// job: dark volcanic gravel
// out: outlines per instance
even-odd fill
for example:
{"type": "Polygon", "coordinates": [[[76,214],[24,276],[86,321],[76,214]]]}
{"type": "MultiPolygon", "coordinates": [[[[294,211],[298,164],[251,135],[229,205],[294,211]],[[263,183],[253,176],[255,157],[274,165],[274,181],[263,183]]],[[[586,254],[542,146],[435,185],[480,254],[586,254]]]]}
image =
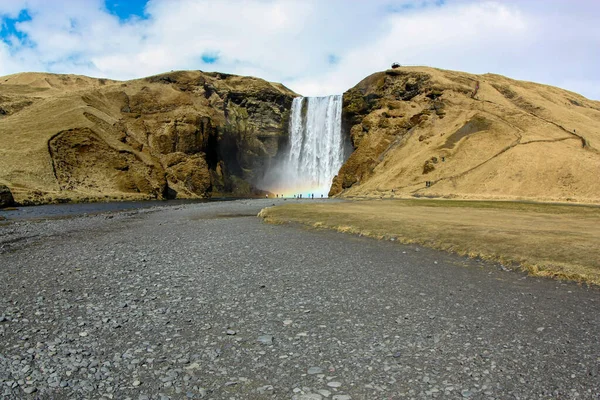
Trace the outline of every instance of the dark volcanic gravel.
{"type": "Polygon", "coordinates": [[[499,266],[418,247],[305,228],[264,224],[254,215],[274,201],[259,200],[187,205],[37,222],[17,222],[0,226],[0,397],[11,399],[105,398],[110,399],[395,399],[408,398],[481,399],[600,399],[600,290],[508,272],[499,266]]]}

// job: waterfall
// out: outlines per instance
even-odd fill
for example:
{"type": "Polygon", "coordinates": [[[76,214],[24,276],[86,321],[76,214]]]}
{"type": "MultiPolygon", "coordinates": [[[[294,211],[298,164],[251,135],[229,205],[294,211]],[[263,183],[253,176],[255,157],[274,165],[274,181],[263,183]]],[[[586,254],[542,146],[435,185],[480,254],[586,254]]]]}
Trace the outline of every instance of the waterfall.
{"type": "Polygon", "coordinates": [[[276,178],[270,186],[273,193],[283,193],[289,196],[296,194],[302,194],[307,197],[312,194],[316,197],[327,196],[333,179],[338,172],[345,160],[344,141],[341,127],[342,95],[323,97],[298,97],[293,100],[290,116],[289,129],[289,147],[277,165],[276,178]]]}

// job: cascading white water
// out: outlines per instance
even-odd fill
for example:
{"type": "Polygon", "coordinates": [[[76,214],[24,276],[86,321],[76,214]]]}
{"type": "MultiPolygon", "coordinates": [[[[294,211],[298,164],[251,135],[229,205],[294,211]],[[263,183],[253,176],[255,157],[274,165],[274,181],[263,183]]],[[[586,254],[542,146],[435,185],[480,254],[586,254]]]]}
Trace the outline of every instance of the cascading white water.
{"type": "Polygon", "coordinates": [[[344,161],[344,143],[341,126],[342,100],[342,95],[323,97],[311,97],[307,98],[299,97],[293,100],[290,116],[289,132],[290,136],[289,151],[280,162],[278,166],[277,178],[272,186],[272,191],[279,191],[289,196],[293,194],[302,194],[307,197],[312,194],[316,197],[327,196],[334,176],[338,173],[344,161]]]}

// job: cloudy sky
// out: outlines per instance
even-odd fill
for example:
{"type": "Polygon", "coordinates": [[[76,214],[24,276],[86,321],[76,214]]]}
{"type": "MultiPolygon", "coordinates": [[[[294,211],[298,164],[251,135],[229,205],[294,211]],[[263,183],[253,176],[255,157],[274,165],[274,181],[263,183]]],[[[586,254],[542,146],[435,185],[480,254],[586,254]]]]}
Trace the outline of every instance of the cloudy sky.
{"type": "Polygon", "coordinates": [[[124,79],[136,78],[172,70],[193,69],[251,75],[283,83],[302,95],[320,95],[340,93],[353,86],[368,74],[387,68],[393,62],[412,65],[426,65],[475,73],[493,72],[515,78],[550,84],[578,92],[590,98],[600,100],[600,0],[329,0],[0,0],[0,75],[26,71],[45,71],[124,79]]]}

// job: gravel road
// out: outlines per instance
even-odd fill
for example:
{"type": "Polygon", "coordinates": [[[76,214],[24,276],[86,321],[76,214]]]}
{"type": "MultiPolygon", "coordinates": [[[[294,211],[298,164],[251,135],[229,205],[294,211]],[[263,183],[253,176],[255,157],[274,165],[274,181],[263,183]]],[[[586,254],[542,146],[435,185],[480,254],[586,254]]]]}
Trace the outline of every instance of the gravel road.
{"type": "Polygon", "coordinates": [[[298,399],[550,399],[600,399],[600,290],[568,283],[539,279],[504,270],[501,266],[413,246],[293,226],[266,225],[255,216],[261,208],[275,203],[271,199],[220,203],[193,204],[44,221],[13,222],[0,226],[0,396],[9,399],[298,399]]]}

